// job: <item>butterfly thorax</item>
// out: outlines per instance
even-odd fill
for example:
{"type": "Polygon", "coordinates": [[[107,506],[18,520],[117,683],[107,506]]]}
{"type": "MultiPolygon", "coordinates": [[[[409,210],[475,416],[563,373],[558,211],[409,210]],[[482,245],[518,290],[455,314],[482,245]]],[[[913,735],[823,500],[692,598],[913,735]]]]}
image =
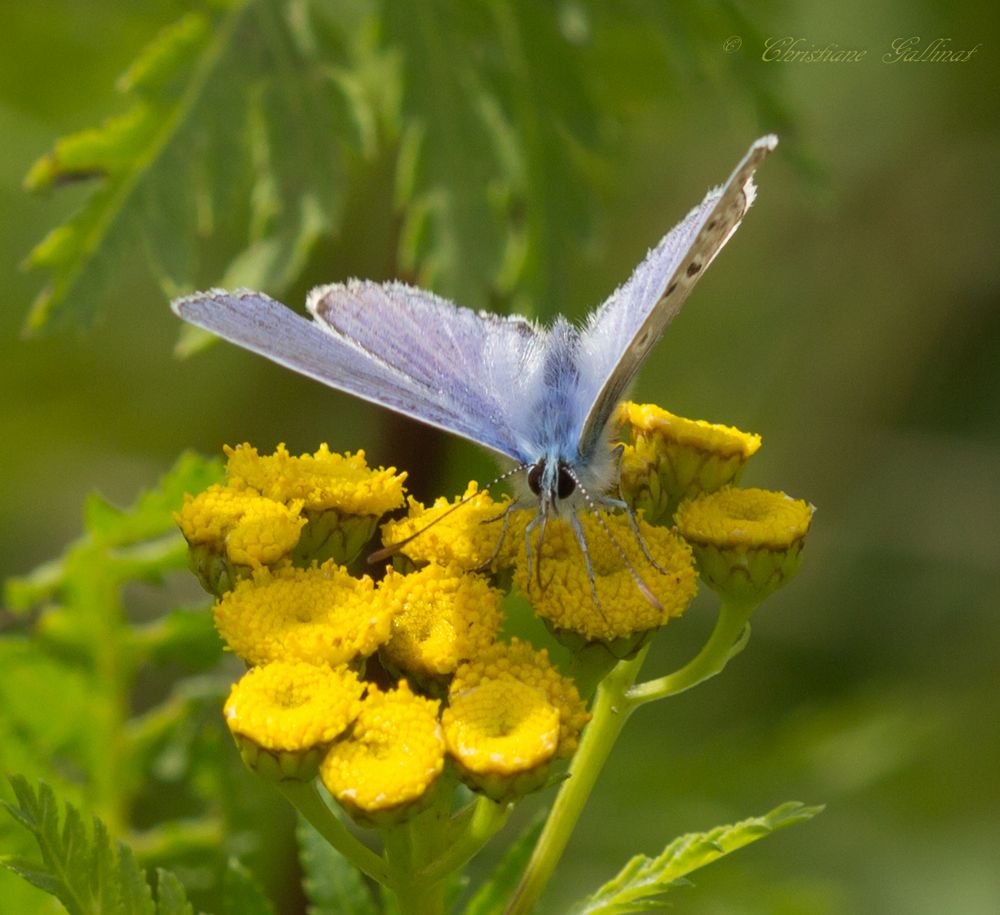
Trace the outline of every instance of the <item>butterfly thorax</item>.
{"type": "Polygon", "coordinates": [[[532,409],[523,414],[530,417],[521,458],[527,466],[525,481],[533,499],[555,513],[568,501],[574,510],[583,493],[601,496],[613,482],[613,463],[606,437],[602,436],[586,454],[581,453],[581,432],[590,399],[581,389],[582,374],[579,363],[581,353],[579,331],[564,318],[559,317],[546,334],[543,354],[530,387],[535,393],[532,409]]]}

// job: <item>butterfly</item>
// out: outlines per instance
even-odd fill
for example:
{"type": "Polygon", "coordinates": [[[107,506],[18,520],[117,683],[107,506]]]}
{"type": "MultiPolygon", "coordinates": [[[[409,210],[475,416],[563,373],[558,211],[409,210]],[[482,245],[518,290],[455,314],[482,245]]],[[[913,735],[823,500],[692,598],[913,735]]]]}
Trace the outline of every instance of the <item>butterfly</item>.
{"type": "Polygon", "coordinates": [[[514,505],[536,504],[538,511],[524,535],[530,563],[530,533],[539,526],[539,549],[547,517],[567,510],[590,569],[587,548],[576,513],[581,504],[625,507],[610,494],[617,482],[616,451],[609,445],[615,410],[646,357],[703,273],[736,230],[755,197],[754,171],[778,142],[773,134],[756,140],[725,183],[712,191],[646,255],[627,281],[578,327],[560,316],[547,328],[521,317],[473,311],[405,283],[356,280],[313,288],[306,299],[311,321],[258,291],[213,289],[176,299],[171,307],[182,319],[316,380],[474,442],[515,466],[503,476],[521,478],[523,491],[514,505]]]}

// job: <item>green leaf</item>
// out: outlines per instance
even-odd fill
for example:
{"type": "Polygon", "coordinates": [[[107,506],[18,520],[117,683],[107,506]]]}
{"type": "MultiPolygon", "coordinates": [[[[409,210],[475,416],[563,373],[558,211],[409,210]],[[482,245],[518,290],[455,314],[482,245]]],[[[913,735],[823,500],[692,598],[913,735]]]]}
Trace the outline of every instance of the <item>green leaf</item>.
{"type": "Polygon", "coordinates": [[[238,860],[229,859],[223,885],[224,900],[223,915],[274,915],[273,907],[252,875],[238,860]]]}
{"type": "Polygon", "coordinates": [[[89,317],[96,308],[116,258],[127,249],[133,236],[141,231],[144,204],[153,200],[148,195],[147,179],[187,116],[206,81],[211,78],[222,48],[230,39],[241,11],[235,6],[212,21],[206,14],[191,12],[161,33],[140,56],[120,82],[120,88],[131,95],[131,106],[124,114],[108,119],[103,125],[62,138],[29,172],[24,183],[29,190],[42,191],[71,180],[100,179],[100,186],[81,209],[64,224],[56,228],[27,256],[26,267],[49,269],[52,279],[35,301],[28,318],[27,330],[36,331],[63,315],[70,302],[77,312],[89,317]]]}
{"type": "Polygon", "coordinates": [[[25,576],[8,580],[5,584],[7,602],[12,608],[23,611],[55,597],[66,587],[79,597],[80,589],[67,579],[74,571],[92,578],[99,571],[94,565],[94,553],[100,554],[111,566],[107,571],[112,580],[154,577],[161,572],[182,566],[186,562],[183,541],[175,532],[173,513],[181,507],[185,493],[198,493],[223,477],[222,463],[217,459],[207,459],[192,453],[184,453],[152,489],[140,495],[131,506],[123,509],[115,507],[96,494],[88,497],[84,510],[87,533],[67,550],[63,557],[43,564],[25,576]],[[82,551],[89,551],[86,559],[76,563],[72,559],[82,551]]]}
{"type": "Polygon", "coordinates": [[[193,915],[193,907],[187,899],[184,889],[178,878],[172,872],[157,868],[157,881],[158,915],[193,915]]]}
{"type": "Polygon", "coordinates": [[[817,806],[807,807],[797,802],[787,802],[764,815],[701,833],[692,833],[677,838],[656,858],[639,855],[631,859],[618,875],[573,909],[573,915],[622,915],[626,913],[661,908],[664,894],[694,871],[781,828],[811,819],[824,808],[817,806]]]}
{"type": "Polygon", "coordinates": [[[377,915],[378,911],[373,898],[360,872],[335,850],[326,841],[309,823],[300,818],[296,832],[300,853],[300,859],[304,875],[304,888],[310,903],[308,910],[309,915],[377,915]]]}
{"type": "Polygon", "coordinates": [[[482,51],[492,42],[494,27],[487,4],[457,4],[442,0],[384,5],[386,36],[400,47],[403,58],[404,91],[399,195],[406,221],[400,255],[401,266],[423,284],[470,307],[483,307],[501,269],[508,232],[503,205],[512,182],[511,159],[499,153],[507,137],[497,131],[495,118],[487,115],[490,94],[489,74],[482,64],[482,51]]]}
{"type": "Polygon", "coordinates": [[[91,829],[87,830],[77,809],[67,803],[61,818],[56,799],[50,787],[42,783],[36,792],[23,777],[14,776],[10,780],[17,799],[17,805],[4,804],[13,817],[33,833],[42,855],[41,863],[8,856],[0,859],[0,863],[41,889],[57,898],[71,915],[120,912],[138,915],[191,915],[183,889],[176,879],[161,872],[158,882],[159,902],[154,904],[153,891],[130,849],[121,842],[112,842],[103,823],[95,817],[91,829]]]}
{"type": "Polygon", "coordinates": [[[199,285],[252,283],[277,294],[297,278],[317,240],[337,224],[345,183],[340,152],[356,131],[334,120],[342,93],[326,71],[330,63],[312,33],[310,4],[294,9],[270,0],[215,0],[164,29],[141,54],[118,83],[130,106],[98,127],[62,138],[33,166],[24,182],[28,190],[44,191],[71,181],[88,180],[97,186],[82,208],[40,242],[26,258],[25,267],[47,269],[51,278],[28,313],[27,330],[34,332],[71,317],[86,324],[98,309],[118,261],[140,240],[165,295],[174,296],[199,285]],[[222,232],[247,240],[242,254],[215,250],[203,240],[222,232]]]}
{"type": "Polygon", "coordinates": [[[129,507],[119,509],[95,494],[89,497],[85,505],[85,525],[94,539],[109,546],[118,546],[155,538],[176,528],[172,514],[181,507],[185,493],[197,494],[223,478],[223,463],[217,458],[208,459],[191,452],[185,452],[177,460],[172,468],[156,482],[156,486],[142,493],[129,507]]]}
{"type": "Polygon", "coordinates": [[[545,811],[541,811],[508,849],[493,872],[480,887],[464,910],[464,915],[498,915],[502,913],[514,890],[531,855],[545,822],[545,811]]]}

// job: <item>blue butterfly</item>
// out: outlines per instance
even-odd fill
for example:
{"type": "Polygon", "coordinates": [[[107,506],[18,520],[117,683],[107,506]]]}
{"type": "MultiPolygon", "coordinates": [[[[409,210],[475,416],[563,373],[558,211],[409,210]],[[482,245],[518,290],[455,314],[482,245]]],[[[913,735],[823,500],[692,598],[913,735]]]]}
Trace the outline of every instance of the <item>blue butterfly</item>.
{"type": "Polygon", "coordinates": [[[520,316],[501,316],[460,307],[431,293],[401,283],[355,280],[313,288],[307,299],[310,321],[260,292],[211,290],[176,299],[171,307],[183,319],[311,378],[475,442],[515,465],[513,470],[524,482],[517,506],[534,499],[539,511],[525,534],[530,556],[530,532],[562,509],[567,509],[586,557],[586,545],[575,512],[581,500],[622,508],[622,503],[607,494],[617,486],[617,462],[609,441],[613,414],[640,366],[707,267],[736,230],[755,197],[754,170],[779,142],[772,134],[756,140],[724,186],[715,189],[652,249],[631,275],[580,327],[559,316],[547,329],[520,316]]]}

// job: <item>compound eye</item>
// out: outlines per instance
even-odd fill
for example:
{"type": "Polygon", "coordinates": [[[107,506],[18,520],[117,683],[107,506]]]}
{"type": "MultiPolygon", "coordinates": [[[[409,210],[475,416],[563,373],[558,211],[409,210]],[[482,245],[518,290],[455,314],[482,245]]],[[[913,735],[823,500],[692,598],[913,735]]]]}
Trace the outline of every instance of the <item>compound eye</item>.
{"type": "Polygon", "coordinates": [[[541,496],[541,481],[545,466],[545,461],[541,460],[532,466],[528,472],[527,479],[529,488],[534,495],[541,496]]]}
{"type": "Polygon", "coordinates": [[[560,500],[566,499],[575,491],[576,483],[565,465],[560,465],[557,484],[557,495],[560,500]]]}

